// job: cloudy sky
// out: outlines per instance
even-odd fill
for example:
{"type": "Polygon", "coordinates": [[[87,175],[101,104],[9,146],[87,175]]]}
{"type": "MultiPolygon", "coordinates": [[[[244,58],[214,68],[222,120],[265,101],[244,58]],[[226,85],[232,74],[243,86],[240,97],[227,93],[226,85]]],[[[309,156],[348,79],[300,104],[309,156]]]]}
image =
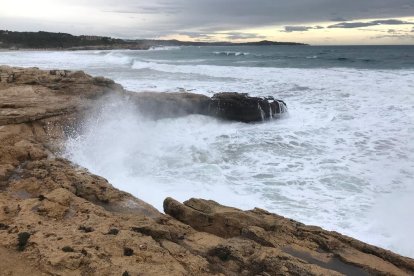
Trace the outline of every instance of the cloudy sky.
{"type": "Polygon", "coordinates": [[[0,0],[0,29],[23,31],[36,31],[40,30],[78,34],[94,34],[125,38],[172,38],[205,41],[219,40],[248,41],[266,40],[303,42],[313,44],[414,44],[414,0],[154,0],[150,1],[146,0],[90,0],[86,1],[76,0],[67,1],[61,0],[0,0]]]}

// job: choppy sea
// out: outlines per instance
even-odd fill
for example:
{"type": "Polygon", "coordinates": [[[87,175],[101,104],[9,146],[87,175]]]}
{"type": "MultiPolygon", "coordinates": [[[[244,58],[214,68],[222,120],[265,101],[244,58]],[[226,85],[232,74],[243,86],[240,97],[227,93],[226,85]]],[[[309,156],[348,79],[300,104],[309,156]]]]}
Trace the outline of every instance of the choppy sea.
{"type": "Polygon", "coordinates": [[[183,201],[192,197],[212,199],[224,204],[245,209],[259,207],[308,224],[319,225],[414,258],[414,46],[348,46],[340,47],[304,46],[273,46],[245,47],[166,47],[143,51],[122,50],[104,51],[30,51],[0,52],[0,64],[17,66],[84,70],[93,75],[102,75],[113,79],[131,91],[188,91],[209,95],[224,91],[246,92],[253,96],[271,96],[285,100],[290,113],[278,120],[252,124],[221,121],[213,118],[195,115],[180,118],[152,121],[142,118],[132,107],[109,103],[104,111],[93,115],[87,120],[85,129],[68,140],[65,155],[73,161],[106,178],[117,187],[129,192],[161,209],[163,200],[167,195],[183,201]]]}

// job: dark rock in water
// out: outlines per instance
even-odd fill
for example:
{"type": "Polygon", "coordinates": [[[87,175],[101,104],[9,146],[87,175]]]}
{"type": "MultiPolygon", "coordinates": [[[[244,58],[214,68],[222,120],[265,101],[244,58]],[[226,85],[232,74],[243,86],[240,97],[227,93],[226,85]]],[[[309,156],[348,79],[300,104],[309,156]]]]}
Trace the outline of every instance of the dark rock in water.
{"type": "Polygon", "coordinates": [[[250,122],[261,121],[273,118],[275,115],[287,112],[286,104],[282,101],[276,100],[272,97],[260,98],[262,97],[251,97],[244,93],[228,92],[218,93],[210,98],[204,95],[189,93],[156,93],[144,92],[129,95],[129,100],[135,103],[140,112],[144,115],[156,119],[171,117],[177,117],[192,114],[198,114],[216,117],[227,120],[246,122],[250,122]]]}
{"type": "Polygon", "coordinates": [[[282,101],[276,100],[272,97],[265,98],[255,97],[251,97],[244,93],[226,92],[216,94],[211,98],[209,108],[209,115],[229,120],[232,120],[244,122],[250,122],[261,121],[273,118],[275,115],[287,112],[286,104],[282,101]]]}
{"type": "Polygon", "coordinates": [[[28,241],[31,235],[30,233],[26,232],[22,232],[18,234],[18,249],[19,251],[23,251],[26,247],[28,241]]]}

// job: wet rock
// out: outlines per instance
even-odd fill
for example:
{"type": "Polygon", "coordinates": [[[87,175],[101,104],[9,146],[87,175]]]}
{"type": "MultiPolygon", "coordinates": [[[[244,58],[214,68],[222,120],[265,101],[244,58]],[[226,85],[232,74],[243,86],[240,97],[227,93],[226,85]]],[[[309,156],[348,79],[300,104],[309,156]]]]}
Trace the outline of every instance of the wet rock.
{"type": "Polygon", "coordinates": [[[213,116],[229,120],[245,122],[252,122],[261,121],[275,117],[275,115],[287,112],[287,108],[284,102],[279,100],[275,100],[271,97],[264,98],[252,97],[247,94],[231,92],[222,92],[214,95],[211,99],[209,106],[209,114],[213,116]]]}
{"type": "Polygon", "coordinates": [[[251,97],[244,93],[227,92],[215,94],[212,98],[203,95],[185,92],[186,93],[147,93],[137,93],[129,95],[129,99],[134,102],[141,113],[152,118],[158,119],[168,117],[177,117],[192,114],[198,114],[216,117],[227,120],[246,122],[252,122],[261,121],[273,118],[288,111],[286,105],[282,100],[276,100],[272,97],[263,98],[255,97],[251,97]]]}

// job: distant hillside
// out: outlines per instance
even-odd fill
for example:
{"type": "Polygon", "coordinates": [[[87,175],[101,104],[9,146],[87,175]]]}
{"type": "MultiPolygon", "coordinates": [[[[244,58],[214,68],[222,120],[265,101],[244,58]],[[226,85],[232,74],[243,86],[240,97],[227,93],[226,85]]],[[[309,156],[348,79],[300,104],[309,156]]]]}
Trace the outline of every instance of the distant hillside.
{"type": "Polygon", "coordinates": [[[280,42],[266,41],[242,43],[220,42],[196,42],[173,40],[150,40],[146,39],[130,40],[118,39],[107,37],[86,35],[76,36],[65,33],[57,33],[38,31],[40,32],[19,32],[0,30],[0,48],[7,49],[70,49],[74,50],[89,49],[147,49],[158,46],[233,46],[250,45],[257,46],[280,45],[306,45],[306,44],[290,42],[280,42]]]}
{"type": "Polygon", "coordinates": [[[50,48],[57,49],[67,49],[79,47],[121,47],[127,43],[123,40],[119,39],[114,39],[109,37],[93,36],[75,36],[65,33],[57,33],[38,31],[40,32],[22,32],[0,31],[0,48],[11,48],[18,49],[22,48],[25,49],[30,48],[41,49],[45,48],[46,49],[50,48]]]}
{"type": "Polygon", "coordinates": [[[263,40],[265,41],[251,42],[240,43],[228,42],[196,42],[190,41],[168,40],[151,40],[144,39],[140,40],[130,40],[144,45],[153,46],[263,46],[286,45],[307,45],[307,44],[291,42],[278,42],[263,40]]]}

